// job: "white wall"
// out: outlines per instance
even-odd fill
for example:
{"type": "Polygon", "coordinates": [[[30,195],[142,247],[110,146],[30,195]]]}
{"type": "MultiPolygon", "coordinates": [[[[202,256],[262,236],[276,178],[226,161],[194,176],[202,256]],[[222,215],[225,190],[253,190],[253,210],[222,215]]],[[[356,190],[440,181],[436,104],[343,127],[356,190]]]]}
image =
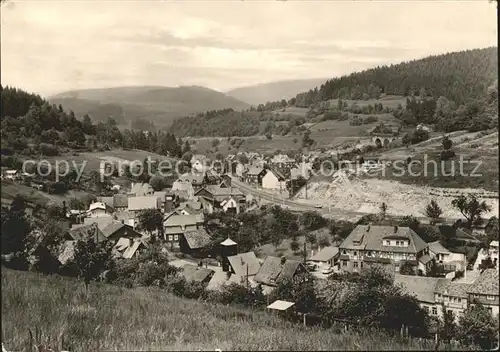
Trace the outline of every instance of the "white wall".
{"type": "Polygon", "coordinates": [[[280,182],[277,178],[271,171],[268,171],[262,179],[262,188],[269,189],[277,189],[286,190],[286,184],[284,181],[280,182]]]}

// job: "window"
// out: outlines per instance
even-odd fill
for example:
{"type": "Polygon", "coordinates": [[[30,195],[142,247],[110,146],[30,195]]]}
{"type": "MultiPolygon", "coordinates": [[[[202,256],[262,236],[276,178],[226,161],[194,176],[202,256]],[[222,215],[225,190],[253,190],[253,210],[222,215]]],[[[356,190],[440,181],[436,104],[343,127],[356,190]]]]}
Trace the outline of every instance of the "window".
{"type": "Polygon", "coordinates": [[[436,307],[432,307],[432,313],[433,315],[437,315],[437,308],[436,307]]]}
{"type": "Polygon", "coordinates": [[[495,298],[495,297],[491,295],[487,295],[486,298],[488,300],[494,300],[495,298]]]}
{"type": "Polygon", "coordinates": [[[348,253],[347,252],[344,248],[343,253],[344,255],[348,253]]]}
{"type": "Polygon", "coordinates": [[[358,262],[354,262],[353,265],[354,268],[358,268],[358,262]]]}
{"type": "Polygon", "coordinates": [[[354,250],[353,255],[356,256],[357,254],[356,250],[355,252],[354,250]]]}
{"type": "Polygon", "coordinates": [[[429,307],[427,306],[423,306],[423,308],[428,314],[429,310],[429,307]]]}
{"type": "Polygon", "coordinates": [[[342,261],[342,265],[345,266],[347,266],[347,261],[343,260],[345,261],[342,261]]]}
{"type": "Polygon", "coordinates": [[[169,241],[173,241],[173,235],[169,235],[168,238],[169,241]]]}
{"type": "Polygon", "coordinates": [[[385,243],[388,247],[390,245],[390,241],[388,240],[387,239],[385,243]]]}
{"type": "Polygon", "coordinates": [[[174,239],[173,237],[174,241],[178,241],[179,240],[178,235],[174,235],[174,239]]]}
{"type": "Polygon", "coordinates": [[[396,241],[396,246],[399,246],[400,245],[400,241],[396,241]]]}
{"type": "Polygon", "coordinates": [[[461,298],[456,299],[458,300],[458,303],[461,303],[461,298]]]}
{"type": "Polygon", "coordinates": [[[360,267],[363,268],[363,262],[360,262],[360,267]]]}

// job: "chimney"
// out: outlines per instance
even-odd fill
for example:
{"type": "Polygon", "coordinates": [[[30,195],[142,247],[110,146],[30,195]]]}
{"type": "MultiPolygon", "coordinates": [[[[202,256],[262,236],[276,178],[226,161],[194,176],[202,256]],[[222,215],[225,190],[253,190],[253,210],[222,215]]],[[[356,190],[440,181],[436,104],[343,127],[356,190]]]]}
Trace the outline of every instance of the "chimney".
{"type": "Polygon", "coordinates": [[[371,224],[372,223],[368,224],[367,228],[367,232],[371,231],[370,230],[371,224]]]}
{"type": "Polygon", "coordinates": [[[394,226],[394,233],[397,233],[398,229],[398,226],[394,226]]]}
{"type": "Polygon", "coordinates": [[[282,256],[284,257],[281,257],[281,265],[284,265],[286,261],[286,257],[282,256]]]}

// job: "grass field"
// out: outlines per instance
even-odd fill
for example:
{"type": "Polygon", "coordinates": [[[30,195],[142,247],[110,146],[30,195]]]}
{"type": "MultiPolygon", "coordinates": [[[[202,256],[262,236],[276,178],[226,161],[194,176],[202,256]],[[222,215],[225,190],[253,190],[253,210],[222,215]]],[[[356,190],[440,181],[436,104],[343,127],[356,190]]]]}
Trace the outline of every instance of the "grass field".
{"type": "Polygon", "coordinates": [[[414,341],[407,343],[378,332],[352,332],[342,333],[288,323],[269,313],[242,309],[178,298],[158,289],[125,289],[103,284],[91,284],[88,296],[82,283],[73,279],[57,277],[46,277],[34,273],[14,271],[2,268],[2,342],[8,351],[29,350],[29,328],[35,336],[35,330],[41,331],[41,337],[35,338],[33,343],[50,345],[57,348],[63,339],[63,348],[70,351],[125,350],[153,350],[176,351],[214,350],[218,348],[224,351],[233,350],[433,350],[432,343],[414,341]]]}

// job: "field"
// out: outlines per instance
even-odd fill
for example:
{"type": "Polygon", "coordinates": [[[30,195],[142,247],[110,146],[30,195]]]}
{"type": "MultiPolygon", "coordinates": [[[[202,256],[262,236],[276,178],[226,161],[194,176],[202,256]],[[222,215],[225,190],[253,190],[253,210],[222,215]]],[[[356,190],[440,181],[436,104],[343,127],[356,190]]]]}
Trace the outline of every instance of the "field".
{"type": "Polygon", "coordinates": [[[143,288],[125,289],[103,284],[91,284],[88,296],[81,282],[67,278],[42,276],[34,273],[14,271],[2,268],[2,342],[8,351],[28,350],[30,328],[34,337],[37,330],[42,333],[33,343],[50,345],[57,348],[63,340],[63,348],[70,351],[125,350],[153,350],[176,351],[214,350],[218,348],[223,351],[234,350],[429,350],[434,347],[431,343],[414,341],[409,344],[387,336],[380,332],[342,333],[288,323],[269,313],[254,311],[178,298],[160,290],[143,288]]]}

